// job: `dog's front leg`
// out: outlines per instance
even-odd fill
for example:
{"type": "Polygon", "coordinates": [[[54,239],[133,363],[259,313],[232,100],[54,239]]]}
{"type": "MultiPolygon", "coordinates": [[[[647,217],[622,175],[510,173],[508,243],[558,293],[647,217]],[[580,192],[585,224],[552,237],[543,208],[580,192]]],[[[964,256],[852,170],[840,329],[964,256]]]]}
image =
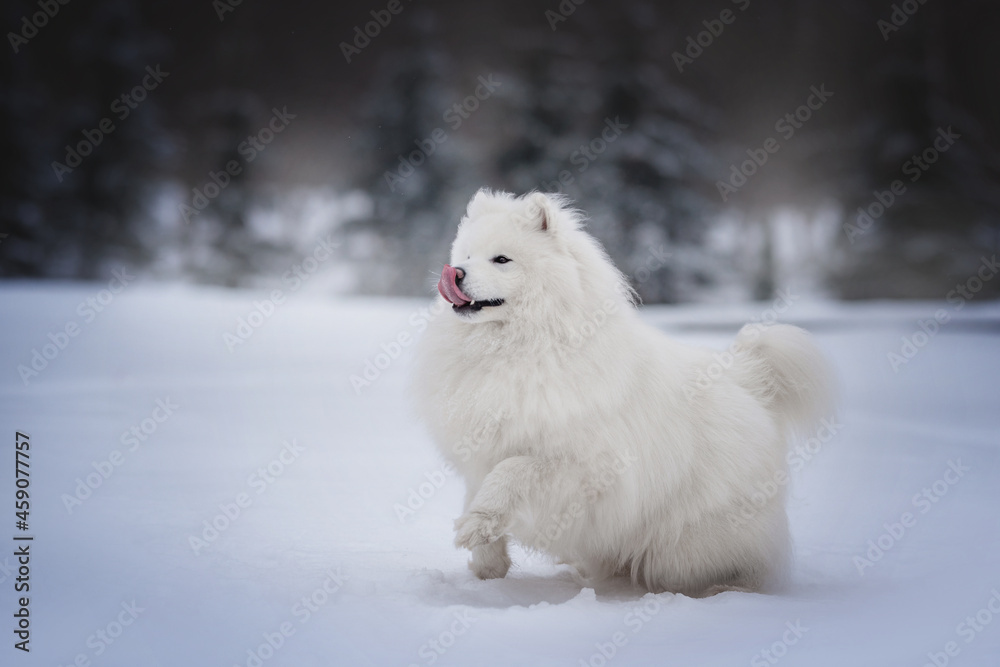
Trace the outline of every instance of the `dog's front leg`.
{"type": "Polygon", "coordinates": [[[493,544],[500,540],[513,521],[515,512],[528,498],[533,489],[544,488],[543,481],[552,466],[537,457],[525,456],[516,456],[501,461],[487,474],[466,511],[455,523],[456,533],[455,545],[471,549],[493,544]]]}
{"type": "Polygon", "coordinates": [[[472,547],[472,557],[469,563],[469,569],[480,579],[492,579],[505,577],[511,565],[511,560],[507,551],[507,539],[504,535],[488,544],[472,547]]]}
{"type": "MultiPolygon", "coordinates": [[[[479,579],[492,579],[505,577],[511,565],[511,561],[507,551],[507,540],[504,536],[492,542],[473,547],[469,567],[479,579]]],[[[479,475],[472,475],[466,478],[466,491],[463,512],[468,512],[474,501],[477,493],[483,484],[484,477],[479,475]]]]}

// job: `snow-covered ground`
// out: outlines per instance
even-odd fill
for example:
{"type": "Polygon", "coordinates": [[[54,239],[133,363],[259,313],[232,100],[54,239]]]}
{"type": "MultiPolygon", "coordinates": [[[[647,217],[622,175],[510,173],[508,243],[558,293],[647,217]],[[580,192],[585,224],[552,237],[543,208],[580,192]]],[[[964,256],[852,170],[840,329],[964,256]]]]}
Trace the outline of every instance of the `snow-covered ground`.
{"type": "MultiPolygon", "coordinates": [[[[251,314],[267,293],[130,284],[115,295],[103,285],[0,284],[0,434],[0,504],[4,509],[0,607],[3,665],[211,666],[450,665],[997,665],[1000,652],[1000,307],[971,302],[959,311],[950,303],[835,305],[793,304],[782,318],[811,327],[838,370],[843,398],[842,414],[797,459],[788,501],[797,556],[792,586],[782,595],[726,593],[704,600],[618,588],[584,589],[567,568],[515,550],[515,566],[505,580],[481,582],[466,569],[467,554],[452,547],[452,521],[459,513],[463,482],[448,473],[407,406],[405,383],[427,303],[402,300],[333,300],[310,294],[288,294],[269,316],[251,314]],[[30,655],[15,650],[15,534],[30,534],[30,655]],[[15,444],[18,431],[30,435],[30,529],[15,530],[15,444]],[[919,331],[939,309],[949,316],[932,338],[919,331]],[[240,317],[262,326],[237,331],[240,317]]],[[[729,308],[649,308],[647,317],[682,338],[724,348],[742,320],[763,314],[767,303],[729,308]]]]}

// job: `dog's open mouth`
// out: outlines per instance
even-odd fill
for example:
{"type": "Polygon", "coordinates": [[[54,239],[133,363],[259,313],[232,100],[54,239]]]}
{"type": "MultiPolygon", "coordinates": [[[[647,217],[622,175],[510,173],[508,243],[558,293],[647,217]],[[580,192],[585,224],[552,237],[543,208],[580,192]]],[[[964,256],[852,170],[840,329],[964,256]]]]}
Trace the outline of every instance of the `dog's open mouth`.
{"type": "Polygon", "coordinates": [[[460,275],[460,270],[445,264],[438,286],[439,293],[452,305],[454,312],[477,312],[486,307],[495,307],[504,304],[504,299],[500,298],[481,300],[474,299],[464,293],[458,285],[458,280],[465,274],[460,275]]]}
{"type": "Polygon", "coordinates": [[[461,305],[452,303],[453,311],[460,312],[476,312],[485,307],[494,307],[502,305],[505,301],[502,299],[492,299],[488,300],[475,300],[461,305]]]}

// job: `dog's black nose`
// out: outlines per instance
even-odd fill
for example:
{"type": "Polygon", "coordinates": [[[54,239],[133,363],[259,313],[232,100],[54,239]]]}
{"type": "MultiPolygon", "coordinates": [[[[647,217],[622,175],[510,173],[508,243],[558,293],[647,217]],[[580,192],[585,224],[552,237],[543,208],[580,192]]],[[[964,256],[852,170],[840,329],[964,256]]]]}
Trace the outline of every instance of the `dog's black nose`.
{"type": "Polygon", "coordinates": [[[465,270],[460,267],[454,267],[456,272],[456,284],[461,283],[465,276],[465,270]]]}

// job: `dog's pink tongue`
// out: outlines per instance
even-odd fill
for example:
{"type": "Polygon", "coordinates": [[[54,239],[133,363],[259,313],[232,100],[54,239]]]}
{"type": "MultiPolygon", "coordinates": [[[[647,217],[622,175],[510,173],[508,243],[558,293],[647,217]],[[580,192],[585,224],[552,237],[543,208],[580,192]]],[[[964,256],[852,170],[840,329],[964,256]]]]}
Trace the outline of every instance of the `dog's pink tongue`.
{"type": "Polygon", "coordinates": [[[441,277],[437,286],[440,293],[445,299],[454,305],[462,306],[473,301],[463,293],[456,283],[458,270],[446,264],[443,269],[441,277]]]}

